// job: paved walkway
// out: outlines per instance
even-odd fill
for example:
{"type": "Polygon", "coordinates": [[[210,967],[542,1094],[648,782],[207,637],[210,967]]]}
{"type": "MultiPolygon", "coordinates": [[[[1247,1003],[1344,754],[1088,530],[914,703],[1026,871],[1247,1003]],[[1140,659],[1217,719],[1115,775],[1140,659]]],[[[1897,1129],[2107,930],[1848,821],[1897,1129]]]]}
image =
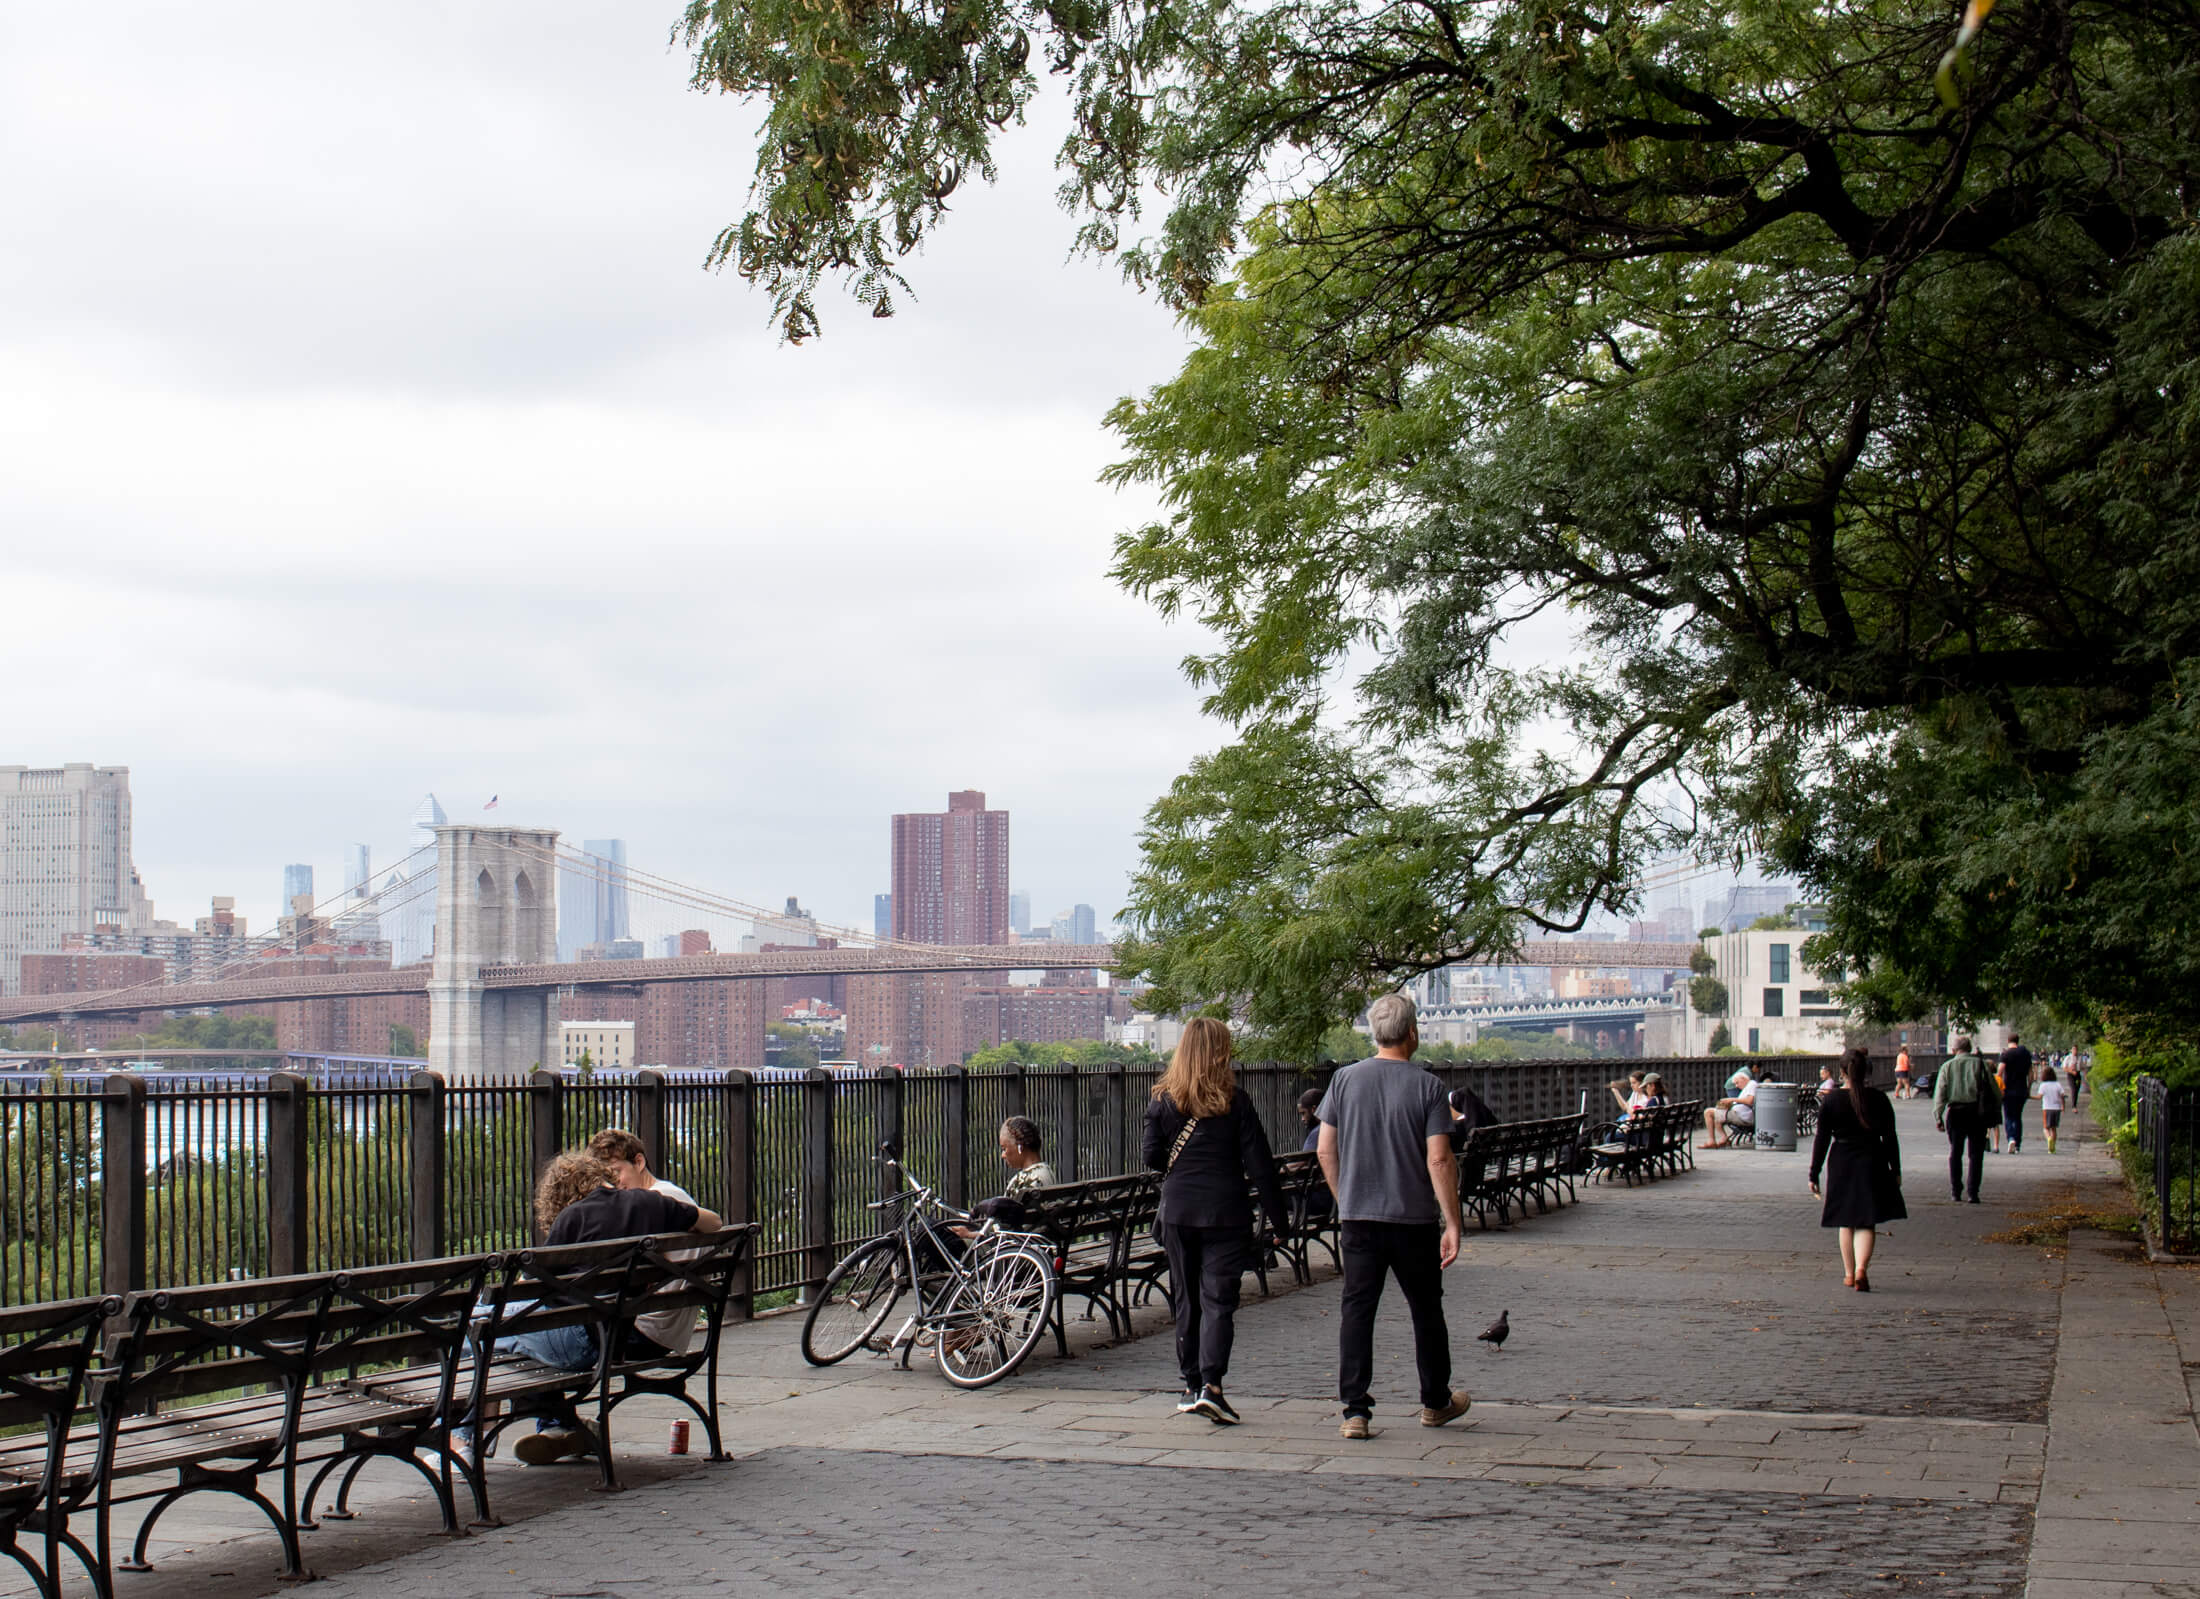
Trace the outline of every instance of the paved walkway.
{"type": "MultiPolygon", "coordinates": [[[[337,1595],[828,1593],[1109,1595],[1191,1581],[1222,1594],[1329,1595],[1411,1589],[1498,1595],[1934,1594],[2076,1599],[2200,1594],[2200,1450],[2187,1383],[2200,1375],[2200,1268],[2152,1268],[2108,1235],[2026,1240],[2045,1215],[2114,1205],[2114,1178],[2098,1145],[1989,1159],[1985,1206],[1947,1203],[1944,1146],[1919,1102],[1902,1106],[1912,1218],[1884,1237],[1869,1297],[1844,1290],[1798,1154],[1706,1153],[1697,1172],[1641,1189],[1586,1189],[1582,1203],[1470,1241],[1448,1284],[1459,1380],[1477,1394],[1473,1414],[1441,1432],[1417,1426],[1404,1317],[1391,1305],[1379,1348],[1377,1437],[1349,1445],[1335,1431],[1335,1278],[1246,1305],[1231,1388],[1246,1425],[1226,1430],[1173,1414],[1174,1361],[1158,1311],[1120,1348],[1083,1339],[1067,1362],[1044,1354],[1003,1387],[971,1395],[868,1357],[820,1372],[800,1362],[794,1322],[777,1317],[728,1333],[725,1425],[738,1462],[711,1468],[661,1455],[667,1412],[622,1411],[622,1463],[636,1489],[610,1498],[584,1492],[590,1468],[498,1469],[511,1526],[445,1543],[400,1477],[349,1526],[309,1535],[311,1557],[337,1595]],[[1501,1354],[1470,1337],[1503,1308],[1515,1333],[1501,1354]]],[[[158,1574],[120,1579],[120,1599],[273,1592],[270,1540],[179,1511],[158,1574]]]]}

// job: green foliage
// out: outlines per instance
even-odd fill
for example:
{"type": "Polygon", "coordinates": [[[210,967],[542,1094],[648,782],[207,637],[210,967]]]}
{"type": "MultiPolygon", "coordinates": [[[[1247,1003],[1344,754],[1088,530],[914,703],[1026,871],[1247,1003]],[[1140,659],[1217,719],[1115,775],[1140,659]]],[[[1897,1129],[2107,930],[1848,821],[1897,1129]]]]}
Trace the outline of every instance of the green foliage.
{"type": "Polygon", "coordinates": [[[163,1049],[204,1049],[273,1050],[279,1047],[273,1018],[261,1015],[220,1014],[212,1016],[185,1015],[168,1018],[157,1028],[120,1041],[108,1047],[107,1053],[156,1051],[163,1049]]]}
{"type": "Polygon", "coordinates": [[[1726,985],[1716,977],[1704,975],[1691,978],[1688,985],[1690,1006],[1698,1013],[1710,1017],[1724,1016],[1729,1002],[1729,994],[1726,985]]]}
{"type": "Polygon", "coordinates": [[[30,1053],[41,1052],[70,1051],[77,1048],[73,1034],[55,1024],[43,1023],[27,1023],[11,1028],[0,1025],[0,1049],[30,1053]]]}
{"type": "MultiPolygon", "coordinates": [[[[974,1070],[999,1069],[1019,1064],[1047,1067],[1070,1066],[1098,1068],[1119,1064],[1133,1069],[1152,1069],[1166,1064],[1162,1057],[1142,1046],[1129,1046],[1092,1040],[1037,1044],[1018,1040],[974,1051],[966,1057],[964,1064],[974,1070]]],[[[1245,1059],[1262,1059],[1266,1056],[1240,1055],[1245,1059]]]]}
{"type": "Polygon", "coordinates": [[[1765,915],[1755,918],[1750,925],[1750,931],[1794,930],[1797,925],[1793,918],[1782,913],[1765,915]]]}
{"type": "Polygon", "coordinates": [[[1672,849],[1765,855],[1830,906],[1812,964],[1857,972],[1855,1000],[1873,1020],[2029,998],[2200,1022],[2200,938],[2190,937],[2200,727],[2179,686],[2200,622],[2200,244],[2188,208],[2200,171],[2200,10],[2193,1],[2008,0],[1968,45],[1954,109],[1934,94],[1953,19],[1939,0],[1362,5],[980,1],[937,10],[805,0],[695,0],[685,15],[698,85],[769,97],[751,214],[718,249],[772,291],[789,334],[813,331],[817,278],[839,272],[883,315],[899,268],[1036,90],[1035,49],[1072,97],[1064,192],[1083,238],[1183,311],[1196,346],[1176,378],[1114,411],[1127,454],[1114,479],[1153,486],[1165,513],[1118,544],[1118,579],[1214,641],[1186,666],[1235,736],[1184,774],[1149,813],[1127,952],[1165,1011],[1215,1005],[1298,1051],[1400,978],[1632,907],[1642,863],[1672,849]],[[1574,646],[1550,667],[1516,665],[1523,621],[1565,616],[1574,646]],[[1158,236],[1132,235],[1143,196],[1168,198],[1158,236]]]}
{"type": "Polygon", "coordinates": [[[1731,1033],[1726,1023],[1721,1021],[1714,1028],[1709,1038],[1707,1046],[1712,1055],[1721,1055],[1736,1051],[1732,1043],[1731,1033]]]}
{"type": "Polygon", "coordinates": [[[416,1030],[405,1024],[391,1024],[388,1052],[391,1057],[415,1059],[426,1059],[426,1049],[419,1039],[416,1030]]]}
{"type": "Polygon", "coordinates": [[[1494,1031],[1486,1033],[1473,1044],[1465,1046],[1447,1044],[1425,1045],[1414,1055],[1415,1060],[1437,1063],[1506,1060],[1538,1060],[1592,1058],[1598,1053],[1591,1047],[1580,1045],[1552,1034],[1532,1033],[1514,1034],[1494,1031]]]}
{"type": "Polygon", "coordinates": [[[1700,946],[1691,952],[1689,959],[1689,969],[1702,977],[1709,975],[1716,969],[1716,961],[1705,949],[1700,946]]]}
{"type": "Polygon", "coordinates": [[[775,1022],[767,1025],[767,1035],[779,1045],[772,1059],[772,1065],[783,1068],[804,1070],[817,1066],[821,1059],[816,1038],[804,1029],[793,1024],[775,1022]]]}
{"type": "Polygon", "coordinates": [[[1705,939],[1723,936],[1725,931],[1722,927],[1714,926],[1708,926],[1699,930],[1698,938],[1705,939]]]}

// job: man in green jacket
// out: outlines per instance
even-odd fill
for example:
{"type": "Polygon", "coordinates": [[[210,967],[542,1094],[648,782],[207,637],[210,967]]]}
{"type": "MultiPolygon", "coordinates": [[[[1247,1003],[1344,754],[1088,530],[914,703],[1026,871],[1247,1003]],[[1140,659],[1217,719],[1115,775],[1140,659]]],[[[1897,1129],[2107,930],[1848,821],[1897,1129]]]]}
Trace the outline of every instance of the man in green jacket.
{"type": "Polygon", "coordinates": [[[1936,1125],[1946,1132],[1950,1146],[1949,1171],[1953,1202],[1980,1203],[1980,1190],[1990,1116],[1998,1113],[1998,1089],[1984,1061],[1974,1053],[1971,1038],[1960,1036],[1955,1041],[1955,1052],[1934,1075],[1933,1100],[1936,1125]],[[1997,1099],[1994,1113],[1984,1108],[1989,1093],[1997,1099]],[[1965,1151],[1968,1155],[1967,1192],[1965,1178],[1965,1151]]]}

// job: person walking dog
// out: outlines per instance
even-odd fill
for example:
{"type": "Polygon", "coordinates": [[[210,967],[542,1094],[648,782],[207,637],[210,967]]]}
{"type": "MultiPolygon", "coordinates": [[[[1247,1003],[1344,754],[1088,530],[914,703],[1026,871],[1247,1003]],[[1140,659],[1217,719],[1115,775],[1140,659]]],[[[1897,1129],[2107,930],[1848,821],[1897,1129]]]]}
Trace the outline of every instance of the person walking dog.
{"type": "Polygon", "coordinates": [[[1822,1227],[1838,1229],[1845,1286],[1869,1293],[1868,1268],[1873,1255],[1878,1225],[1908,1216],[1901,1191],[1900,1149],[1894,1109],[1887,1095],[1869,1085],[1871,1058],[1865,1050],[1851,1047],[1841,1058],[1842,1088],[1826,1098],[1820,1109],[1809,1174],[1810,1191],[1819,1194],[1821,1172],[1824,1176],[1822,1227]]]}
{"type": "Polygon", "coordinates": [[[1319,1162],[1337,1202],[1343,1275],[1340,1317],[1339,1392],[1344,1414],[1339,1433],[1348,1440],[1371,1437],[1374,1320],[1387,1277],[1395,1275],[1412,1317],[1423,1426],[1442,1427],[1470,1409],[1471,1396],[1450,1386],[1452,1359],[1442,1300],[1442,1274],[1458,1256],[1462,1227],[1451,1106],[1439,1080],[1411,1062],[1419,1043],[1416,1009],[1408,996],[1392,993],[1375,1000],[1368,1021],[1377,1054],[1336,1072],[1320,1107],[1319,1162]]]}
{"type": "Polygon", "coordinates": [[[1220,1427],[1241,1419],[1224,1395],[1243,1274],[1253,1265],[1254,1232],[1249,1187],[1257,1189],[1272,1235],[1288,1227],[1288,1216],[1269,1141],[1254,1106],[1234,1075],[1228,1026],[1210,1017],[1189,1021],[1167,1068],[1152,1090],[1144,1122],[1143,1155],[1147,1167],[1164,1173],[1155,1227],[1169,1263],[1178,1360],[1186,1391],[1177,1411],[1203,1415],[1220,1427]]]}

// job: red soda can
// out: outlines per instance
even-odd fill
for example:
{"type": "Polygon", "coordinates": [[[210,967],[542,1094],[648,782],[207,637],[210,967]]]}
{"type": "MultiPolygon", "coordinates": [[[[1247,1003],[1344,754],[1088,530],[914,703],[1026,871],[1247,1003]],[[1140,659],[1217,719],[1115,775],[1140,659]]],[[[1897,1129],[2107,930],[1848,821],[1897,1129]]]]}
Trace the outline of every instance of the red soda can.
{"type": "Polygon", "coordinates": [[[686,1418],[672,1420],[670,1427],[670,1437],[668,1453],[672,1455],[686,1455],[689,1451],[690,1423],[686,1418]]]}

